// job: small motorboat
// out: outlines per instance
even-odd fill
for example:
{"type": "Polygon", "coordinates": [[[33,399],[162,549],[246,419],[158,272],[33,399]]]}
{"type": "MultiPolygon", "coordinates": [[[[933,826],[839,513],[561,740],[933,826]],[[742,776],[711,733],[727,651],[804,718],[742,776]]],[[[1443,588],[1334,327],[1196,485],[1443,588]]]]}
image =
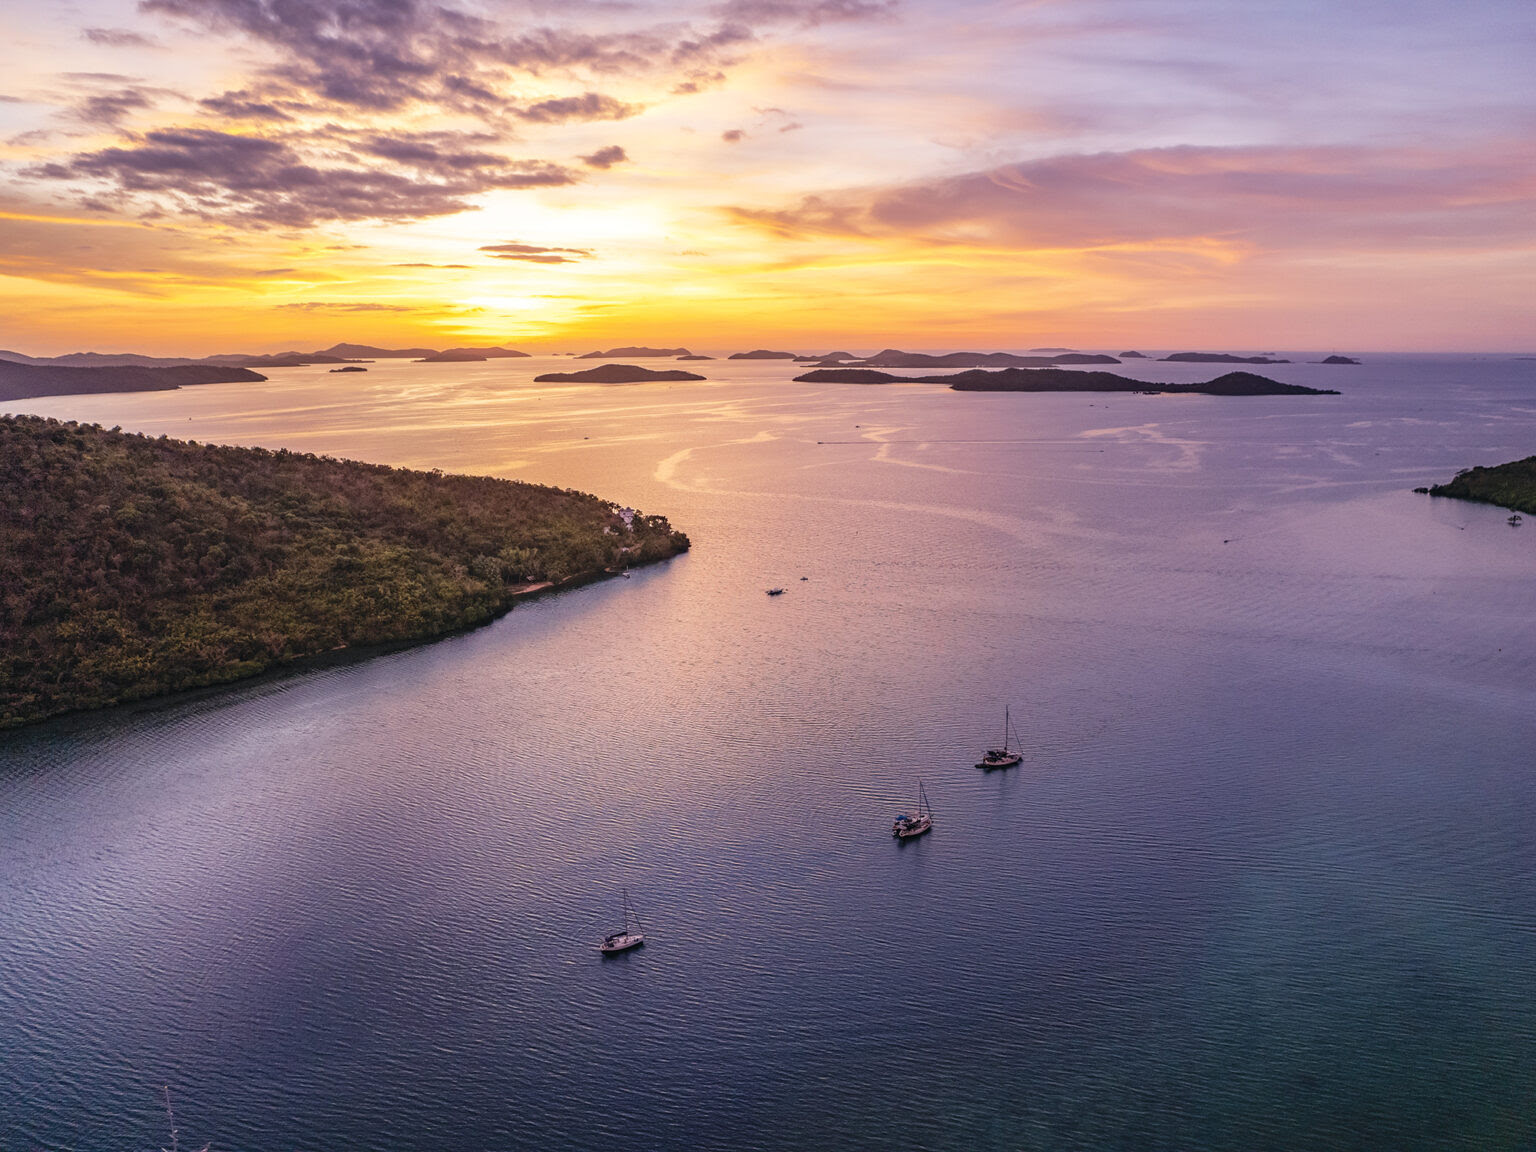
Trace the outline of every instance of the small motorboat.
{"type": "Polygon", "coordinates": [[[785,593],[786,589],[782,587],[776,587],[765,590],[768,596],[779,596],[785,593]]]}
{"type": "Polygon", "coordinates": [[[642,945],[645,940],[638,914],[633,912],[628,901],[626,888],[623,893],[624,927],[605,936],[601,942],[596,945],[597,950],[606,955],[624,952],[642,945]]]}

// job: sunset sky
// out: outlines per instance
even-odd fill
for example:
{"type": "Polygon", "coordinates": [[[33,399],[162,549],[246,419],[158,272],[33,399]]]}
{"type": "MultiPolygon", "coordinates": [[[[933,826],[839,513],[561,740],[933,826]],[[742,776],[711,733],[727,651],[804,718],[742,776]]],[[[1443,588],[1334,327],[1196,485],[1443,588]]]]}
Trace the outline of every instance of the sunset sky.
{"type": "Polygon", "coordinates": [[[7,7],[0,93],[0,346],[39,356],[77,350],[202,354],[314,348],[340,339],[437,346],[502,342],[532,351],[576,351],[633,341],[704,348],[1131,348],[1531,351],[1536,341],[1536,5],[1529,0],[855,0],[525,0],[66,0],[7,7]]]}

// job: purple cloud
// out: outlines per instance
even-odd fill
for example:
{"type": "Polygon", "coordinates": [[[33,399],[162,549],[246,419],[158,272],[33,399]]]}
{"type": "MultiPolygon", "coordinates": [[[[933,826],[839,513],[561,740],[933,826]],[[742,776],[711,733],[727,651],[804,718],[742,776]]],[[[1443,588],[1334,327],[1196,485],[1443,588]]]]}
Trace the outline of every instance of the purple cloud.
{"type": "Polygon", "coordinates": [[[104,126],[116,126],[130,114],[153,107],[155,102],[152,96],[163,94],[164,90],[129,85],[114,92],[92,94],[80,101],[70,109],[69,116],[87,123],[104,126]]]}
{"type": "Polygon", "coordinates": [[[623,146],[613,145],[599,149],[592,153],[582,155],[578,158],[590,167],[607,170],[617,164],[628,161],[629,158],[623,146]]]}
{"type": "Polygon", "coordinates": [[[796,24],[802,27],[813,27],[826,23],[885,18],[893,15],[898,8],[898,0],[729,0],[717,7],[716,12],[724,19],[754,25],[781,24],[796,24]]]}
{"type": "Polygon", "coordinates": [[[113,47],[158,47],[157,43],[148,37],[130,30],[106,28],[84,28],[81,33],[82,38],[99,45],[113,47]]]}
{"type": "MultiPolygon", "coordinates": [[[[369,112],[390,112],[418,102],[497,119],[507,110],[504,92],[510,71],[534,74],[581,69],[596,73],[641,73],[718,55],[721,50],[751,38],[750,30],[726,25],[702,36],[670,28],[599,34],[547,27],[509,35],[490,20],[461,10],[417,0],[307,0],[302,4],[279,0],[142,0],[140,8],[219,32],[241,34],[278,50],[280,59],[263,73],[263,83],[299,99],[369,112]]],[[[548,101],[512,114],[545,121],[580,118],[613,119],[628,106],[610,98],[588,94],[548,101]]]]}
{"type": "Polygon", "coordinates": [[[556,264],[573,263],[576,259],[592,256],[591,250],[583,249],[539,246],[513,242],[481,246],[479,251],[490,253],[497,259],[520,261],[544,264],[556,264]]]}
{"type": "MultiPolygon", "coordinates": [[[[198,102],[202,108],[220,117],[233,120],[251,119],[275,122],[291,122],[294,118],[289,111],[275,103],[253,98],[249,91],[230,91],[215,97],[204,98],[198,102]]],[[[289,108],[293,111],[301,111],[303,106],[289,101],[289,108]]]]}
{"type": "Polygon", "coordinates": [[[538,123],[562,123],[573,120],[588,121],[625,119],[643,110],[640,106],[621,102],[609,96],[589,92],[579,96],[550,99],[519,109],[513,109],[513,114],[523,120],[538,123]]]}
{"type": "MultiPolygon", "coordinates": [[[[66,162],[43,164],[27,171],[36,178],[105,185],[123,199],[142,197],[192,215],[235,220],[253,224],[309,227],[328,221],[411,219],[456,213],[471,208],[468,197],[491,190],[553,186],[573,183],[574,177],[566,168],[539,161],[511,161],[489,153],[435,152],[411,137],[399,142],[401,159],[387,170],[356,163],[311,163],[286,141],[200,129],[149,132],[128,147],[113,147],[76,155],[66,162]]],[[[389,141],[375,136],[371,145],[374,155],[389,151],[389,141]]]]}
{"type": "Polygon", "coordinates": [[[1536,208],[1536,149],[1514,143],[1456,154],[1405,149],[1244,147],[1185,147],[1058,157],[908,184],[810,196],[789,210],[727,209],[735,219],[785,237],[842,236],[888,237],[942,244],[981,244],[1025,249],[1063,245],[1092,247],[1192,238],[1216,238],[1263,248],[1305,245],[1451,247],[1464,243],[1509,242],[1527,236],[1536,208]]]}

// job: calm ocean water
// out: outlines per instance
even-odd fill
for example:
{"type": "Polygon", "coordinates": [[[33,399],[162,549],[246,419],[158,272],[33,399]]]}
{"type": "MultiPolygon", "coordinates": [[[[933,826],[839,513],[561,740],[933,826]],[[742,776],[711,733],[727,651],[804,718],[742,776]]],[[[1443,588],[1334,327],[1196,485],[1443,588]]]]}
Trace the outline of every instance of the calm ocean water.
{"type": "MultiPolygon", "coordinates": [[[[522,606],[492,626],[405,652],[134,712],[114,711],[0,736],[0,1150],[107,1152],[170,1146],[162,1090],[169,1084],[182,1147],[244,1152],[559,1149],[1500,1149],[1536,1149],[1536,523],[1511,530],[1501,510],[1412,494],[1462,467],[1536,454],[1536,361],[1378,356],[1360,368],[1273,367],[1276,378],[1342,388],[1344,396],[1255,398],[953,394],[934,386],[796,385],[786,364],[705,363],[709,384],[606,387],[531,385],[548,361],[455,365],[378,364],[357,378],[279,369],[268,384],[12,402],[8,407],[143,431],[553,482],[668,515],[695,540],[693,553],[641,573],[522,606]],[[998,734],[1008,704],[1025,740],[1023,767],[987,776],[970,766],[998,734]],[[618,922],[626,887],[650,937],[640,951],[605,961],[591,945],[618,922]],[[922,780],[937,816],[932,835],[901,845],[888,832],[922,780]]],[[[1147,380],[1207,379],[1210,366],[1126,365],[1147,380]]]]}

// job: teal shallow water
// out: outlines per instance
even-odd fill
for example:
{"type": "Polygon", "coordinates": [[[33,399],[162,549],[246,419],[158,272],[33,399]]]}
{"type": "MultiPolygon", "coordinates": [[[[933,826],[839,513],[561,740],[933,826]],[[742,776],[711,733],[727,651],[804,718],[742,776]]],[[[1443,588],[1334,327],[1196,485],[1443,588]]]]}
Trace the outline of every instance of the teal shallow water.
{"type": "MultiPolygon", "coordinates": [[[[0,1147],[105,1150],[166,1144],[161,1085],[171,1084],[183,1144],[243,1150],[590,1148],[638,1131],[649,1148],[1536,1148],[1536,785],[1529,764],[1536,687],[1536,528],[1508,529],[1499,510],[1414,496],[1412,486],[1536,451],[1536,364],[1406,357],[1352,369],[1274,368],[1278,379],[1343,388],[1343,397],[1249,399],[951,394],[932,387],[797,386],[778,364],[712,364],[710,385],[543,388],[526,382],[548,365],[385,365],[345,382],[302,368],[265,384],[15,403],[110,426],[557,482],[668,515],[696,541],[692,554],[635,575],[523,606],[491,627],[403,653],[144,711],[101,713],[0,738],[0,1147]],[[650,937],[641,951],[603,962],[590,947],[617,919],[621,884],[635,897],[650,937]],[[985,775],[969,767],[994,737],[1010,703],[1029,752],[1021,769],[985,775]],[[888,829],[922,778],[937,813],[933,835],[898,845],[888,829]]],[[[1136,365],[1143,378],[1205,379],[1201,366],[1136,365]]]]}

